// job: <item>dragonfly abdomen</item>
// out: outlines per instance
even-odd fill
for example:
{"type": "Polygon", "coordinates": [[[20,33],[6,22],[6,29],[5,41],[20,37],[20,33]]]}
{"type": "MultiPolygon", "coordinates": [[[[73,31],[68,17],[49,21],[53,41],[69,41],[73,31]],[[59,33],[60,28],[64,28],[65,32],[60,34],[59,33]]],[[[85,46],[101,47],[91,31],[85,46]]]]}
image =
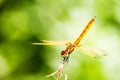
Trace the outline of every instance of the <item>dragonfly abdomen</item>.
{"type": "Polygon", "coordinates": [[[75,48],[80,42],[87,33],[91,27],[94,22],[96,17],[92,18],[83,31],[79,36],[74,43],[75,48]]]}

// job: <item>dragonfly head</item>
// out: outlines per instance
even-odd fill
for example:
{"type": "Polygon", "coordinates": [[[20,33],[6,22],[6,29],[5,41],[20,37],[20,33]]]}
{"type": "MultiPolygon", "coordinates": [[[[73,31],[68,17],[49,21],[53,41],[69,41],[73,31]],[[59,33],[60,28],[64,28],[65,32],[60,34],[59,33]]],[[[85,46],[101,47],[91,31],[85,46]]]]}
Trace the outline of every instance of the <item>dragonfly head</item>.
{"type": "Polygon", "coordinates": [[[61,52],[61,56],[63,56],[63,57],[67,55],[69,53],[65,50],[62,50],[61,52]]]}
{"type": "Polygon", "coordinates": [[[67,51],[66,50],[62,50],[61,52],[61,56],[64,64],[65,63],[67,62],[67,64],[69,60],[69,56],[67,51]]]}

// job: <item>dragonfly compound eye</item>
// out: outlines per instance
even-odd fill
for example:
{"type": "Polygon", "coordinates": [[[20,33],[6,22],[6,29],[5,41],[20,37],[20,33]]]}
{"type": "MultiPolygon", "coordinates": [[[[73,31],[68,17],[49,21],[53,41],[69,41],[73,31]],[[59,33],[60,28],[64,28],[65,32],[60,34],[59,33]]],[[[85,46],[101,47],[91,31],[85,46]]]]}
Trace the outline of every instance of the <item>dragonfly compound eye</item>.
{"type": "Polygon", "coordinates": [[[66,55],[67,53],[67,51],[63,50],[61,51],[61,55],[66,55]]]}

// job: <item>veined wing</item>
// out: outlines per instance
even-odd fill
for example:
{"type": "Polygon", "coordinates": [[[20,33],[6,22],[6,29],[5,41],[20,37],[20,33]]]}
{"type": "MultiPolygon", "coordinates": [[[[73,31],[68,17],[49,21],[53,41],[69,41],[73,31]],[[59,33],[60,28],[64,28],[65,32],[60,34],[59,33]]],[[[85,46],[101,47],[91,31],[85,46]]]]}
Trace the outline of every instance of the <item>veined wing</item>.
{"type": "Polygon", "coordinates": [[[67,44],[71,42],[66,41],[54,41],[44,40],[40,40],[40,42],[38,43],[31,43],[34,45],[69,45],[67,44]]]}
{"type": "Polygon", "coordinates": [[[93,48],[86,46],[81,45],[77,48],[79,48],[80,52],[85,54],[93,58],[100,58],[100,57],[109,55],[108,52],[105,51],[97,48],[93,48]]]}

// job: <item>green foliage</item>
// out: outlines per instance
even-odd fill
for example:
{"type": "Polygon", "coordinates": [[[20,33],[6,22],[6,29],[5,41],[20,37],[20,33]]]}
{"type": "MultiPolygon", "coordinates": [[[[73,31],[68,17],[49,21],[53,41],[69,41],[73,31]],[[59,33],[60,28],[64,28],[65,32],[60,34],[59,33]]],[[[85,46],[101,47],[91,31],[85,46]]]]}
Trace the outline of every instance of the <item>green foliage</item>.
{"type": "MultiPolygon", "coordinates": [[[[109,30],[116,35],[119,36],[120,22],[119,17],[120,19],[119,9],[120,5],[120,1],[118,0],[97,0],[92,1],[86,0],[82,1],[78,0],[26,0],[0,0],[0,80],[50,80],[54,80],[54,78],[45,78],[45,74],[46,75],[52,72],[57,69],[59,63],[58,61],[60,58],[60,54],[61,47],[36,46],[35,46],[30,43],[35,42],[39,42],[40,40],[59,39],[64,40],[68,37],[73,35],[71,35],[75,31],[69,28],[71,27],[67,27],[60,24],[66,24],[67,22],[70,24],[72,23],[68,21],[72,19],[71,17],[72,11],[77,10],[80,12],[80,16],[77,16],[82,18],[88,16],[90,17],[96,15],[97,17],[97,22],[98,22],[96,27],[100,28],[103,34],[105,33],[107,35],[109,32],[109,30]],[[66,37],[67,32],[70,32],[69,36],[67,36],[66,37]],[[58,26],[55,25],[60,25],[58,26]]],[[[74,61],[78,64],[76,70],[74,67],[76,66],[73,66],[67,65],[63,71],[63,73],[66,68],[66,71],[65,71],[68,75],[69,80],[116,80],[120,80],[115,78],[120,74],[120,73],[115,76],[114,77],[113,75],[111,79],[107,76],[112,74],[105,74],[102,67],[103,67],[102,61],[95,61],[85,56],[80,57],[72,56],[71,58],[75,57],[75,58],[73,62],[68,62],[74,65],[74,61]],[[69,76],[69,74],[71,75],[73,76],[69,76]]],[[[96,30],[96,35],[100,33],[96,30]]],[[[113,73],[115,75],[116,73],[114,70],[113,73]]],[[[83,19],[86,21],[89,19],[83,19]]],[[[78,27],[76,30],[79,29],[78,27]]],[[[77,27],[72,27],[75,28],[77,27]]]]}

